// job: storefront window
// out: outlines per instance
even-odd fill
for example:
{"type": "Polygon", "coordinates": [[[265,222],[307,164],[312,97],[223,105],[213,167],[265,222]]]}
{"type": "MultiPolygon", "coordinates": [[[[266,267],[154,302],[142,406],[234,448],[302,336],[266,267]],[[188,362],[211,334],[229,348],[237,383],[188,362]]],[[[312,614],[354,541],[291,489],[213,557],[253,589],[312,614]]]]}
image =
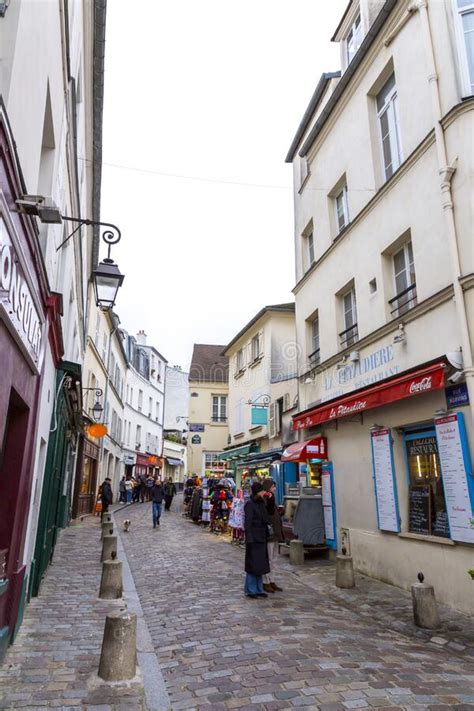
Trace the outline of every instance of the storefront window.
{"type": "Polygon", "coordinates": [[[450,538],[450,534],[437,442],[434,430],[426,430],[405,435],[405,442],[409,475],[409,532],[450,538]]]}
{"type": "Polygon", "coordinates": [[[92,478],[93,470],[92,465],[93,463],[91,459],[85,457],[81,481],[80,492],[81,495],[86,495],[91,493],[92,478]]]}
{"type": "Polygon", "coordinates": [[[308,464],[308,487],[321,487],[321,474],[322,462],[313,462],[309,461],[308,464]]]}

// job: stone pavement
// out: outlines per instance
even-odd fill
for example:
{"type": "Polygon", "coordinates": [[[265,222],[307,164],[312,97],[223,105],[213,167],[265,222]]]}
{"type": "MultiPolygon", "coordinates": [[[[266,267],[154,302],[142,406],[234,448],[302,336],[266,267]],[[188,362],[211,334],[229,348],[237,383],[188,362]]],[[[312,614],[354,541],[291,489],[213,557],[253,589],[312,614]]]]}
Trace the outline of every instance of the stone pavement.
{"type": "Polygon", "coordinates": [[[471,655],[474,627],[470,618],[443,610],[445,636],[452,626],[462,643],[447,636],[442,646],[428,640],[433,634],[417,637],[417,630],[397,630],[392,627],[399,621],[408,626],[406,610],[400,617],[400,611],[411,604],[405,592],[365,579],[365,590],[339,591],[330,584],[330,567],[321,561],[294,571],[286,560],[281,559],[279,580],[285,591],[261,600],[251,600],[243,596],[243,551],[174,513],[163,513],[161,527],[152,530],[150,504],[135,505],[116,515],[117,522],[126,517],[132,520],[130,533],[121,534],[145,616],[164,674],[173,709],[215,711],[230,709],[294,709],[300,707],[330,711],[365,708],[410,709],[440,711],[453,707],[459,711],[474,709],[474,660],[471,655]],[[349,599],[349,593],[355,593],[354,602],[349,599]],[[467,630],[463,637],[459,625],[467,630]]]}
{"type": "Polygon", "coordinates": [[[98,595],[102,565],[100,561],[101,544],[99,518],[86,516],[84,522],[61,531],[53,562],[47,573],[38,598],[33,598],[26,609],[24,621],[14,645],[10,647],[0,671],[0,708],[45,710],[53,708],[71,711],[128,711],[145,709],[143,687],[139,676],[131,683],[107,685],[97,676],[105,617],[108,612],[123,606],[123,601],[98,600],[98,595]]]}

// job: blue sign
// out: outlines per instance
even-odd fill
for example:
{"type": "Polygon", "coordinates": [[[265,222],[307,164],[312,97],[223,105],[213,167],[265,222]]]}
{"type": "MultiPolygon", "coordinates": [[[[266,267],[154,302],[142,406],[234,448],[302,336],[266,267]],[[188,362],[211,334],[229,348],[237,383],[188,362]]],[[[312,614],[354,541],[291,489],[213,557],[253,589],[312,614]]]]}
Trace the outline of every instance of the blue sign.
{"type": "Polygon", "coordinates": [[[466,382],[457,385],[453,385],[445,388],[446,399],[447,401],[447,408],[452,409],[462,406],[469,405],[469,396],[466,382]]]}
{"type": "Polygon", "coordinates": [[[194,444],[201,444],[201,437],[198,435],[193,435],[191,439],[191,443],[194,444]]]}
{"type": "Polygon", "coordinates": [[[268,412],[267,408],[257,407],[252,407],[251,414],[251,426],[263,425],[267,425],[268,421],[268,412]]]}
{"type": "Polygon", "coordinates": [[[204,424],[194,423],[190,423],[189,426],[189,431],[192,432],[204,432],[205,430],[205,426],[204,424]]]}

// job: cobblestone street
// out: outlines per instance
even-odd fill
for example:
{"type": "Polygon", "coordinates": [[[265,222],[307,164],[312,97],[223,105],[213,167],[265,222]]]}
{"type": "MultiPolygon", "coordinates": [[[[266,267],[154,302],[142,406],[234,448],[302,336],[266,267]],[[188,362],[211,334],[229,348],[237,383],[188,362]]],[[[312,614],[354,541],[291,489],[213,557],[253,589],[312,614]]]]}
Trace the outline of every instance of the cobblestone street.
{"type": "Polygon", "coordinates": [[[295,574],[286,559],[280,558],[281,574],[277,577],[285,591],[264,600],[249,600],[243,596],[243,551],[192,524],[175,513],[163,513],[160,529],[152,530],[149,505],[139,505],[117,515],[117,519],[128,517],[132,520],[131,533],[122,536],[143,608],[164,675],[174,710],[187,709],[291,709],[301,707],[331,711],[376,707],[441,711],[450,707],[461,710],[474,708],[474,660],[472,648],[474,629],[471,619],[452,613],[439,633],[440,646],[429,640],[432,634],[402,634],[392,628],[394,624],[409,630],[410,597],[398,589],[363,579],[362,591],[348,591],[340,595],[328,579],[335,574],[332,566],[317,564],[306,566],[295,574]],[[362,614],[346,600],[351,592],[362,609],[362,614]],[[446,637],[450,626],[458,637],[458,642],[446,637]],[[379,611],[373,598],[378,589],[379,611]],[[370,619],[372,606],[375,620],[370,619]]]}
{"type": "MultiPolygon", "coordinates": [[[[364,708],[457,710],[474,709],[474,620],[442,607],[443,627],[435,633],[415,629],[411,623],[410,595],[400,590],[358,575],[356,590],[344,591],[334,588],[334,566],[324,561],[310,561],[303,568],[293,569],[286,557],[280,557],[278,581],[285,590],[264,600],[249,600],[243,596],[243,550],[182,518],[177,512],[163,514],[160,528],[152,530],[150,504],[142,504],[116,512],[116,524],[129,517],[132,522],[130,533],[120,533],[137,591],[170,699],[169,704],[149,705],[154,709],[218,711],[228,709],[294,709],[300,707],[330,711],[364,708]]],[[[147,708],[142,681],[156,683],[149,669],[141,668],[132,684],[107,685],[99,681],[97,674],[105,613],[121,605],[134,606],[129,592],[122,601],[101,601],[97,597],[101,565],[99,561],[99,524],[92,516],[61,533],[53,565],[48,571],[40,595],[27,606],[24,623],[0,670],[0,708],[46,709],[57,708],[73,711],[133,711],[147,708]]]]}

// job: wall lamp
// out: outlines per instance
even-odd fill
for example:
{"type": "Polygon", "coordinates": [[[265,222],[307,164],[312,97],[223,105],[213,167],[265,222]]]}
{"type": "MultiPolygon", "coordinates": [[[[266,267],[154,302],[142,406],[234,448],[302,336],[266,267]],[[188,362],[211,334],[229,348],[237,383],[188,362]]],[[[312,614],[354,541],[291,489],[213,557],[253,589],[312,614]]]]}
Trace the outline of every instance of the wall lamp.
{"type": "Polygon", "coordinates": [[[269,407],[271,401],[271,397],[267,394],[262,394],[257,397],[252,401],[250,398],[247,402],[247,404],[257,407],[265,408],[269,407]]]}
{"type": "Polygon", "coordinates": [[[120,272],[118,267],[111,258],[111,246],[118,243],[121,238],[121,231],[115,224],[96,221],[85,218],[78,218],[62,215],[58,207],[51,198],[37,195],[25,195],[20,199],[16,201],[18,211],[23,214],[38,217],[43,224],[60,224],[64,221],[77,224],[77,226],[59,246],[56,251],[60,250],[74,235],[83,225],[110,228],[103,231],[101,237],[108,246],[107,258],[103,259],[92,273],[96,305],[103,310],[113,309],[118,291],[125,277],[120,272]]]}
{"type": "Polygon", "coordinates": [[[103,390],[100,388],[82,388],[82,391],[94,391],[96,396],[96,401],[91,409],[95,422],[99,422],[100,419],[103,412],[103,408],[98,399],[103,396],[103,390]]]}

